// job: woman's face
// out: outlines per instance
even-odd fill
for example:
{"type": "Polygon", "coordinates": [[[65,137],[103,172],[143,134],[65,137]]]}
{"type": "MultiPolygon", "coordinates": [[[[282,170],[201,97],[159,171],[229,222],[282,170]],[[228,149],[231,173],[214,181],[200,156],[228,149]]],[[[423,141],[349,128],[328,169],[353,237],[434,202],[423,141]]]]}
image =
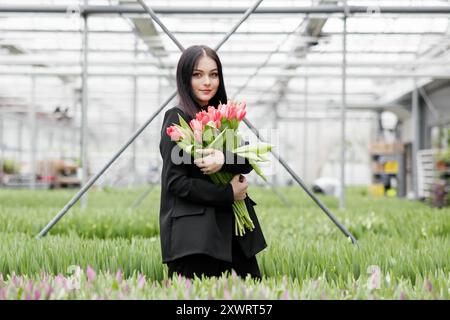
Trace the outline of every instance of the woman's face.
{"type": "Polygon", "coordinates": [[[198,103],[202,106],[208,105],[209,100],[213,98],[217,91],[219,86],[219,75],[216,62],[211,58],[204,55],[199,58],[197,66],[194,69],[192,74],[191,83],[193,92],[198,103]]]}

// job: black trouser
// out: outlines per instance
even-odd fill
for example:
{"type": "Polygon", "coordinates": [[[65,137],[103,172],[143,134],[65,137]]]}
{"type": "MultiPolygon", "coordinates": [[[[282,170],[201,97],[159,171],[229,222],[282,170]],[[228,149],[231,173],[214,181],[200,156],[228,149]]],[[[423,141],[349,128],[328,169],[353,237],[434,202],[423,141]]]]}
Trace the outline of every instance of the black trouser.
{"type": "Polygon", "coordinates": [[[235,237],[233,237],[232,246],[232,262],[223,261],[204,254],[195,254],[186,256],[167,263],[168,267],[168,275],[170,279],[175,273],[182,276],[193,279],[195,275],[199,277],[203,276],[210,277],[214,276],[219,277],[225,272],[234,270],[238,276],[245,279],[248,274],[254,279],[261,280],[261,274],[255,255],[249,259],[245,256],[238,242],[235,237]]]}

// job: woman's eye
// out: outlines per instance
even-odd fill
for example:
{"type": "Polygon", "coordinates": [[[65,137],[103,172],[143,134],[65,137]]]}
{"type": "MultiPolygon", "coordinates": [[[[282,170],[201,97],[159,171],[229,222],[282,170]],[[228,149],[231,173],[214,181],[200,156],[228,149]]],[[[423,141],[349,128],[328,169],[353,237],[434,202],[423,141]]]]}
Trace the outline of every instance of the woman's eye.
{"type": "Polygon", "coordinates": [[[213,77],[217,77],[219,75],[217,73],[213,73],[212,75],[213,77]]]}

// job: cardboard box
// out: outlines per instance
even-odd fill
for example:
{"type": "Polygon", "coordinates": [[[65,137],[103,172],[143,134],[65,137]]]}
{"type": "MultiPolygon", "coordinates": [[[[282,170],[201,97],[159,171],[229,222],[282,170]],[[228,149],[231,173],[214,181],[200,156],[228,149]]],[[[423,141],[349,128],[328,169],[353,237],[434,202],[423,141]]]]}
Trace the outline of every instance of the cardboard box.
{"type": "Polygon", "coordinates": [[[383,184],[371,184],[373,185],[369,185],[369,194],[376,197],[380,197],[384,196],[385,191],[384,186],[383,184]]]}
{"type": "Polygon", "coordinates": [[[379,142],[375,142],[371,144],[369,149],[372,154],[388,154],[403,153],[404,151],[404,144],[402,143],[391,143],[379,142]]]}

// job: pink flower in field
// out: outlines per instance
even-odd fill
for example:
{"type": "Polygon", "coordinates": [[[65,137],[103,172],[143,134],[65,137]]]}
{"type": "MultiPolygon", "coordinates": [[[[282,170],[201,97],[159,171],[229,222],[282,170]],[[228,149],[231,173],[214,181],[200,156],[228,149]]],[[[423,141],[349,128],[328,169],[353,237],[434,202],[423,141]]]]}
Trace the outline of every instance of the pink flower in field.
{"type": "Polygon", "coordinates": [[[121,283],[123,279],[123,274],[121,269],[119,269],[116,274],[116,280],[119,282],[117,283],[121,283]]]}
{"type": "Polygon", "coordinates": [[[14,285],[15,286],[17,287],[19,284],[19,280],[15,274],[14,272],[12,275],[11,281],[14,285]]]}
{"type": "Polygon", "coordinates": [[[26,286],[25,289],[27,292],[32,292],[33,286],[34,286],[32,281],[29,281],[26,286]]]}
{"type": "Polygon", "coordinates": [[[6,300],[6,290],[2,288],[0,288],[0,300],[6,300]]]}
{"type": "Polygon", "coordinates": [[[52,286],[49,284],[47,284],[45,291],[45,297],[46,299],[50,299],[50,295],[52,294],[53,290],[52,286]]]}
{"type": "Polygon", "coordinates": [[[406,294],[402,291],[400,294],[400,295],[399,299],[402,300],[406,300],[407,298],[406,294]]]}
{"type": "Polygon", "coordinates": [[[226,287],[224,290],[224,299],[229,300],[233,299],[232,298],[230,293],[228,289],[226,287]]]}
{"type": "Polygon", "coordinates": [[[87,277],[89,282],[93,281],[96,276],[96,274],[94,270],[91,266],[88,266],[86,271],[87,277]]]}
{"type": "Polygon", "coordinates": [[[368,281],[368,287],[370,290],[375,289],[379,289],[380,287],[380,280],[381,272],[379,267],[377,266],[372,266],[368,268],[371,268],[370,272],[371,274],[368,281]]]}
{"type": "Polygon", "coordinates": [[[64,286],[65,280],[65,278],[60,274],[58,274],[54,279],[56,284],[61,285],[59,286],[64,286]]]}
{"type": "Polygon", "coordinates": [[[140,289],[144,288],[146,282],[145,277],[145,275],[139,274],[138,279],[138,288],[140,289]]]}
{"type": "Polygon", "coordinates": [[[186,289],[189,289],[191,285],[191,281],[188,279],[186,279],[185,283],[186,289]]]}
{"type": "Polygon", "coordinates": [[[283,300],[289,300],[289,291],[287,290],[285,290],[281,298],[283,300]]]}
{"type": "Polygon", "coordinates": [[[40,300],[41,296],[41,294],[40,290],[36,289],[34,295],[35,300],[40,300]]]}
{"type": "Polygon", "coordinates": [[[433,287],[432,283],[428,280],[426,282],[426,287],[429,292],[432,292],[433,291],[433,287]]]}

